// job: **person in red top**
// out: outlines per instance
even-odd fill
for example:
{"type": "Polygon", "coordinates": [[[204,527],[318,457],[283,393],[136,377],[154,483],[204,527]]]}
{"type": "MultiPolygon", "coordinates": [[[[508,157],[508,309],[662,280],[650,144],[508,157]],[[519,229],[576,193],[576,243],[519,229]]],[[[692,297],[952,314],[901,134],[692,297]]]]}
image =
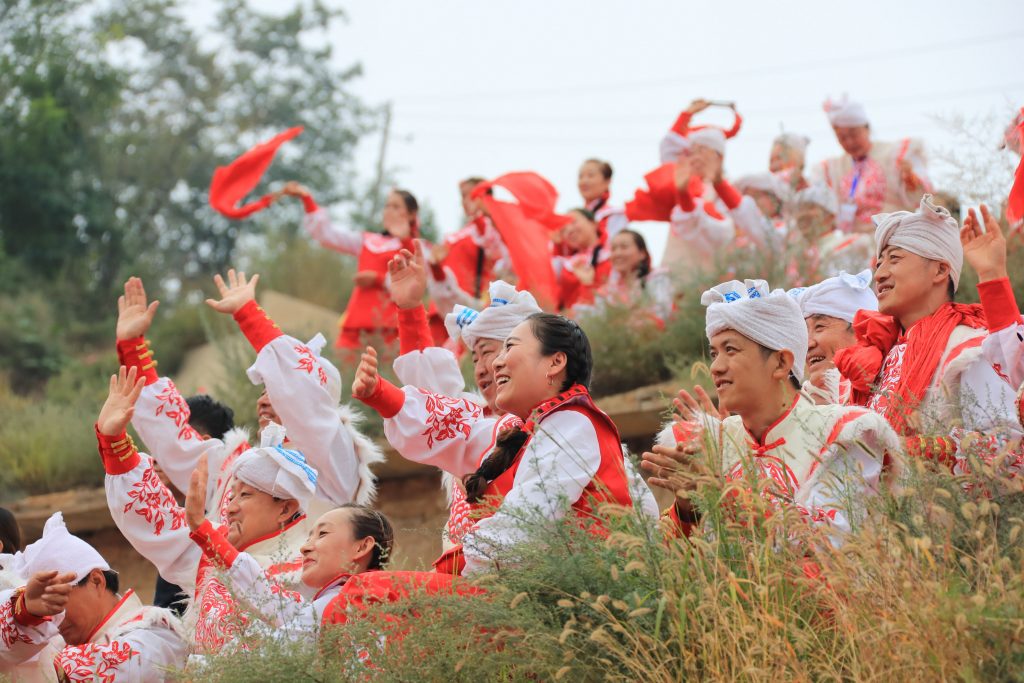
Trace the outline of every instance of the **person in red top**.
{"type": "Polygon", "coordinates": [[[595,158],[591,158],[584,161],[578,172],[578,188],[581,196],[584,201],[584,208],[593,214],[606,241],[612,237],[620,230],[626,227],[628,222],[622,208],[610,206],[610,185],[613,174],[613,168],[609,162],[595,158]]]}
{"type": "Polygon", "coordinates": [[[612,269],[608,251],[599,223],[591,212],[585,209],[575,209],[570,212],[571,223],[563,230],[562,255],[555,255],[554,266],[559,285],[560,310],[568,310],[579,303],[588,304],[594,303],[594,292],[607,281],[612,269]]]}
{"type": "Polygon", "coordinates": [[[367,335],[381,335],[388,344],[397,339],[397,323],[396,310],[387,293],[387,262],[402,249],[413,250],[413,240],[418,239],[418,202],[412,194],[404,190],[394,188],[388,195],[381,218],[384,233],[342,230],[333,225],[327,211],[317,205],[310,191],[296,182],[288,182],[279,194],[300,197],[306,210],[302,226],[321,246],[358,257],[357,273],[354,277],[355,286],[343,317],[336,347],[342,349],[361,349],[367,335]]]}

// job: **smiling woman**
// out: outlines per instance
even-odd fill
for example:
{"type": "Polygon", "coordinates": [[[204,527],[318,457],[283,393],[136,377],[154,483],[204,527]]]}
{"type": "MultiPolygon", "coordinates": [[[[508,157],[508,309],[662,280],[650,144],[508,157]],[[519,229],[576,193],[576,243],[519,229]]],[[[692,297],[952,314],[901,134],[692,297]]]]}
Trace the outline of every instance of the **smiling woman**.
{"type": "Polygon", "coordinates": [[[436,569],[450,573],[479,572],[489,568],[493,559],[528,538],[519,519],[538,514],[552,521],[572,516],[600,534],[603,530],[591,513],[598,503],[634,505],[653,517],[658,513],[653,497],[624,456],[617,430],[609,417],[595,406],[588,392],[592,363],[589,341],[576,323],[561,316],[537,312],[513,329],[492,365],[496,384],[495,405],[506,414],[499,418],[485,416],[482,407],[467,400],[440,395],[412,386],[398,388],[378,376],[375,350],[367,348],[353,385],[353,395],[377,410],[383,417],[389,442],[407,459],[437,466],[464,482],[469,504],[479,522],[434,564],[436,569]]]}

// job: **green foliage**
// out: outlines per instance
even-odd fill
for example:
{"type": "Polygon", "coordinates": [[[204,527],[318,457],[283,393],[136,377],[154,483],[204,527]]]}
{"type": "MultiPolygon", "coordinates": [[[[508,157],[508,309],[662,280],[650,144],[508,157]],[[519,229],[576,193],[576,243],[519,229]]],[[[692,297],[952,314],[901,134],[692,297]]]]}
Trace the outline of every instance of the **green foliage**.
{"type": "MultiPolygon", "coordinates": [[[[285,230],[275,230],[266,243],[247,249],[244,258],[250,262],[249,272],[257,272],[261,276],[260,287],[296,297],[340,313],[345,310],[354,287],[353,278],[356,271],[355,259],[323,248],[315,244],[304,235],[292,234],[285,230]]],[[[325,337],[330,334],[331,330],[324,330],[325,337]]]]}

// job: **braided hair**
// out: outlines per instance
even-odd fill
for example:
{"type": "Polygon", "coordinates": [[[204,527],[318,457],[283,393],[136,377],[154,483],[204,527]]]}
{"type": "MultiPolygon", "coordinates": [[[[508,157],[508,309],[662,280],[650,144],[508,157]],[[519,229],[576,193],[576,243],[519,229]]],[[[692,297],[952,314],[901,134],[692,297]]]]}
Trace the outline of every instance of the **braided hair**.
{"type": "MultiPolygon", "coordinates": [[[[549,357],[559,352],[566,354],[565,376],[558,391],[563,392],[577,384],[589,388],[592,373],[593,361],[589,339],[576,322],[560,315],[545,313],[535,313],[527,318],[532,332],[540,343],[542,356],[549,357]]],[[[494,448],[476,471],[464,478],[467,501],[471,503],[478,501],[489,484],[510,468],[530,435],[520,426],[499,432],[494,448]]]]}

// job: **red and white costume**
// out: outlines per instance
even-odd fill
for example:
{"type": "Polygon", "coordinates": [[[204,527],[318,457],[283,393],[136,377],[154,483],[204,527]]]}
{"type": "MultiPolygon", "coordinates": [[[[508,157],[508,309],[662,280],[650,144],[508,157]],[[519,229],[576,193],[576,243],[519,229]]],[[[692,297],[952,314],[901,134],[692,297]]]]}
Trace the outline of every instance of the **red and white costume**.
{"type": "MultiPolygon", "coordinates": [[[[534,515],[555,521],[573,513],[584,523],[591,518],[592,502],[611,502],[636,506],[653,519],[658,515],[655,501],[645,484],[641,491],[627,471],[618,432],[610,419],[594,405],[586,389],[578,385],[534,409],[525,426],[518,417],[508,414],[499,418],[485,417],[481,407],[467,400],[438,395],[417,387],[399,388],[380,378],[376,392],[366,402],[383,415],[387,440],[407,459],[437,466],[459,478],[474,472],[491,450],[500,431],[520,425],[531,435],[513,465],[487,487],[484,498],[501,503],[462,537],[462,544],[441,557],[434,567],[452,573],[482,572],[497,554],[528,538],[521,519],[534,515]]],[[[473,504],[484,515],[493,507],[473,504]]]]}
{"type": "MultiPolygon", "coordinates": [[[[848,273],[858,272],[872,265],[874,258],[874,241],[873,236],[865,233],[846,233],[834,227],[834,220],[839,210],[835,197],[829,188],[822,185],[813,185],[797,193],[794,200],[796,206],[808,204],[817,205],[830,215],[832,228],[819,237],[816,242],[807,246],[801,245],[800,254],[791,254],[786,269],[787,281],[795,285],[818,279],[837,276],[844,271],[848,273]]],[[[789,233],[795,240],[804,239],[796,227],[792,226],[789,233]]]]}
{"type": "Polygon", "coordinates": [[[603,239],[590,248],[570,255],[557,256],[553,257],[553,267],[559,284],[559,310],[569,310],[580,304],[586,305],[593,304],[596,291],[604,285],[611,273],[610,250],[603,239]],[[592,281],[586,282],[578,276],[578,270],[588,271],[592,269],[593,275],[592,281]]]}
{"type": "Polygon", "coordinates": [[[401,249],[415,250],[414,237],[403,240],[385,234],[344,230],[333,225],[327,211],[319,207],[309,198],[303,198],[305,210],[303,225],[306,231],[322,246],[343,253],[357,256],[357,272],[371,271],[377,274],[376,282],[370,286],[356,286],[347,305],[336,344],[338,348],[357,349],[364,348],[363,334],[381,334],[390,343],[397,334],[396,308],[388,293],[387,264],[401,249]]]}
{"type": "MultiPolygon", "coordinates": [[[[606,282],[597,292],[593,309],[600,310],[606,305],[625,306],[639,306],[643,303],[648,304],[640,309],[649,314],[662,328],[675,309],[674,290],[669,272],[664,267],[653,270],[642,279],[637,278],[628,283],[618,271],[612,270],[606,282]]],[[[576,312],[582,314],[590,307],[577,306],[576,312]]]]}
{"type": "MultiPolygon", "coordinates": [[[[320,334],[307,344],[283,333],[255,302],[249,302],[233,315],[258,356],[246,373],[255,384],[263,383],[273,406],[287,431],[291,447],[302,451],[319,474],[316,502],[311,509],[312,515],[346,502],[369,503],[375,494],[375,482],[368,466],[383,459],[378,447],[356,430],[356,413],[338,403],[342,389],[339,371],[319,353],[325,342],[320,334]]],[[[136,367],[147,382],[137,402],[131,423],[177,489],[188,490],[189,478],[203,453],[207,454],[210,477],[206,509],[211,517],[221,522],[231,484],[226,475],[236,458],[249,447],[247,434],[241,430],[228,431],[224,439],[203,439],[188,423],[190,414],[186,403],[169,377],[158,377],[149,344],[142,337],[118,342],[117,347],[122,365],[136,367]]]]}
{"type": "Polygon", "coordinates": [[[442,262],[431,267],[433,276],[428,282],[431,296],[437,307],[438,314],[443,317],[457,304],[472,306],[482,306],[486,291],[494,277],[496,268],[508,266],[509,254],[501,236],[491,220],[483,213],[474,218],[461,229],[445,238],[444,243],[448,251],[442,262]]]}
{"type": "Polygon", "coordinates": [[[1024,383],[1024,322],[1008,279],[1003,278],[996,280],[987,281],[978,284],[980,300],[985,312],[989,333],[982,344],[982,352],[985,358],[999,373],[1007,378],[1011,387],[1019,389],[1024,383]]]}
{"type": "Polygon", "coordinates": [[[606,243],[610,243],[610,241],[618,232],[627,227],[629,222],[622,207],[615,207],[610,204],[610,192],[605,192],[599,197],[586,202],[584,208],[593,214],[598,225],[599,231],[606,243]]]}

